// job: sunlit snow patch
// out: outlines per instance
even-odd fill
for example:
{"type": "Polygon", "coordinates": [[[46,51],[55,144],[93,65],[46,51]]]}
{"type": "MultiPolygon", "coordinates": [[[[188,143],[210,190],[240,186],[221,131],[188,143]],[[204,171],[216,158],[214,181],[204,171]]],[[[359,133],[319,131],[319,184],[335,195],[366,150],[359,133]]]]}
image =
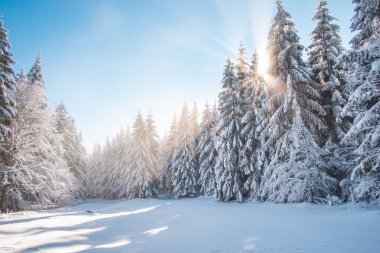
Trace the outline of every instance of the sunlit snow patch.
{"type": "Polygon", "coordinates": [[[128,244],[132,242],[131,241],[127,239],[122,239],[111,243],[99,245],[94,248],[113,248],[123,246],[128,244]]]}
{"type": "Polygon", "coordinates": [[[144,232],[143,234],[147,234],[153,236],[158,234],[163,231],[168,229],[168,227],[164,226],[166,227],[163,227],[155,229],[149,230],[144,232]]]}

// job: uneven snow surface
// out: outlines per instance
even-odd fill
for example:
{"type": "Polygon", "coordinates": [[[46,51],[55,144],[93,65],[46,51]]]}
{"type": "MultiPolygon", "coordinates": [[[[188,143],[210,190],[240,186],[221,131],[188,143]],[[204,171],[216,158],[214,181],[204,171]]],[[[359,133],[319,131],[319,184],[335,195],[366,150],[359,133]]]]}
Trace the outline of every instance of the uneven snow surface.
{"type": "Polygon", "coordinates": [[[178,200],[145,200],[141,199],[128,201],[89,201],[78,206],[46,211],[6,214],[0,215],[0,252],[130,252],[162,253],[201,252],[219,253],[228,252],[279,252],[283,253],[306,252],[345,252],[371,252],[376,253],[380,252],[380,208],[363,209],[357,208],[350,204],[335,207],[304,204],[292,205],[278,205],[266,203],[221,203],[209,198],[178,200]]]}

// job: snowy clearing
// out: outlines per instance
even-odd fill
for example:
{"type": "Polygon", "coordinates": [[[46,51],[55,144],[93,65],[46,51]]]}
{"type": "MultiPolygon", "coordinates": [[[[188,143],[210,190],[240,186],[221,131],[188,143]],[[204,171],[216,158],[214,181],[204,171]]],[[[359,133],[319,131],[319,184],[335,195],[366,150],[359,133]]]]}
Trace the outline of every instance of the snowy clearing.
{"type": "Polygon", "coordinates": [[[148,253],[159,252],[246,252],[292,252],[346,252],[380,252],[380,208],[359,209],[349,204],[334,207],[305,204],[279,205],[268,203],[222,203],[210,198],[201,197],[195,199],[169,200],[145,199],[109,201],[90,201],[77,206],[37,212],[24,212],[0,215],[0,252],[55,252],[144,252],[148,253]]]}

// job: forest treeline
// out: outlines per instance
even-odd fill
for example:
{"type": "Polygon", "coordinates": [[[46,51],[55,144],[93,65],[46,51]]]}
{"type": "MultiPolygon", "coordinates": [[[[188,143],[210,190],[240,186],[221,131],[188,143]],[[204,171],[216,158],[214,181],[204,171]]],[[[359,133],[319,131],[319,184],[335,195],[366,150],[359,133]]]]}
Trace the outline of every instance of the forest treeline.
{"type": "Polygon", "coordinates": [[[4,137],[1,144],[0,201],[2,211],[35,209],[63,205],[85,198],[151,198],[163,196],[173,198],[195,197],[201,195],[212,196],[222,201],[271,201],[277,203],[291,203],[308,202],[334,205],[350,200],[360,205],[379,201],[380,185],[380,2],[376,0],[353,0],[355,7],[350,30],[355,33],[350,42],[351,49],[343,49],[338,22],[330,13],[327,0],[320,0],[313,19],[316,25],[311,34],[311,44],[306,48],[302,45],[291,16],[284,8],[282,1],[278,0],[276,14],[272,22],[267,43],[268,69],[266,74],[258,72],[259,57],[256,51],[249,61],[243,42],[239,48],[236,63],[228,58],[224,67],[218,102],[213,105],[206,105],[199,117],[196,104],[191,108],[185,103],[178,118],[174,117],[167,135],[163,138],[158,137],[153,116],[138,114],[132,127],[121,131],[116,137],[103,146],[97,145],[87,158],[74,122],[62,104],[50,112],[46,102],[41,65],[39,56],[26,77],[22,72],[16,77],[12,68],[13,61],[6,31],[0,21],[1,75],[1,131],[4,137]],[[305,50],[308,57],[302,57],[305,50]]]}

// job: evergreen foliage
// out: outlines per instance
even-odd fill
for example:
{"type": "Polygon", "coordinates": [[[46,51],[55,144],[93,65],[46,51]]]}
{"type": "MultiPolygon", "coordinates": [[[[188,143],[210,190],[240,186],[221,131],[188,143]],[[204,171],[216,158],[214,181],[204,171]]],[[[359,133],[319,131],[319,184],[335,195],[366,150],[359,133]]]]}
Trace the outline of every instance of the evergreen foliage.
{"type": "Polygon", "coordinates": [[[192,128],[189,121],[189,113],[188,108],[186,104],[184,104],[178,123],[178,132],[179,150],[176,155],[173,161],[173,176],[172,180],[173,196],[176,198],[191,197],[195,197],[199,192],[199,188],[198,181],[199,173],[198,162],[196,158],[196,142],[193,135],[192,128]]]}
{"type": "Polygon", "coordinates": [[[219,106],[220,120],[218,123],[217,130],[219,138],[218,153],[218,158],[215,169],[216,173],[217,185],[216,197],[220,200],[225,201],[236,200],[240,202],[243,201],[243,176],[239,170],[239,155],[241,151],[243,142],[242,141],[240,132],[242,128],[241,121],[244,112],[241,101],[241,82],[238,82],[235,72],[235,67],[229,58],[225,66],[222,82],[222,90],[219,95],[219,106]]]}
{"type": "Polygon", "coordinates": [[[65,205],[72,202],[74,198],[74,177],[70,172],[66,162],[63,158],[64,150],[61,136],[55,127],[54,120],[47,106],[45,94],[45,85],[42,73],[40,58],[38,56],[32,68],[28,75],[32,79],[26,79],[22,74],[18,80],[16,92],[17,102],[17,113],[13,122],[14,140],[14,183],[8,191],[11,205],[8,209],[17,210],[22,210],[46,208],[65,205]]]}
{"type": "Polygon", "coordinates": [[[320,146],[327,127],[323,118],[326,114],[321,104],[321,97],[317,83],[313,82],[310,72],[302,58],[303,46],[299,44],[299,39],[289,13],[285,11],[281,1],[277,1],[277,13],[273,21],[269,37],[269,49],[272,60],[272,65],[270,71],[275,87],[281,87],[275,90],[269,99],[271,114],[268,124],[261,135],[265,138],[263,149],[271,155],[271,160],[264,174],[264,183],[261,195],[263,199],[284,203],[289,202],[322,202],[325,197],[337,194],[338,182],[332,177],[328,175],[322,158],[323,150],[320,146]]]}
{"type": "Polygon", "coordinates": [[[84,147],[82,143],[82,139],[76,128],[74,119],[69,115],[64,104],[60,103],[55,110],[55,123],[57,131],[60,136],[64,152],[63,157],[67,164],[71,172],[75,177],[77,182],[75,184],[78,188],[78,197],[82,199],[86,199],[86,192],[85,192],[87,180],[86,161],[86,152],[84,147]]]}
{"type": "Polygon", "coordinates": [[[353,48],[346,56],[347,61],[351,64],[352,68],[349,73],[349,84],[350,90],[348,102],[342,111],[342,118],[349,118],[353,120],[353,124],[345,136],[342,141],[343,144],[352,148],[351,158],[356,160],[356,166],[353,168],[351,177],[352,183],[352,199],[359,204],[367,203],[380,198],[380,111],[380,36],[379,32],[380,24],[380,5],[379,1],[373,0],[353,0],[356,5],[351,27],[352,31],[357,31],[358,33],[351,41],[353,48]]]}
{"type": "Polygon", "coordinates": [[[215,168],[217,160],[217,149],[218,141],[215,129],[216,125],[218,121],[218,113],[216,104],[212,110],[207,103],[202,114],[202,121],[201,125],[202,129],[199,136],[198,153],[199,151],[199,184],[201,188],[200,190],[204,195],[209,196],[215,196],[216,185],[215,168]]]}
{"type": "Polygon", "coordinates": [[[15,82],[14,77],[15,73],[12,66],[15,62],[13,59],[13,55],[10,51],[11,46],[8,39],[8,32],[5,28],[2,20],[0,20],[0,210],[4,212],[9,208],[9,186],[15,183],[12,178],[14,177],[11,167],[13,166],[12,147],[11,127],[12,117],[16,114],[15,91],[15,82]]]}
{"type": "Polygon", "coordinates": [[[121,129],[113,139],[108,139],[103,147],[97,143],[88,158],[75,122],[61,102],[52,114],[48,106],[40,55],[35,62],[26,77],[23,71],[16,78],[12,66],[14,62],[8,39],[8,33],[0,19],[0,133],[2,138],[0,145],[0,208],[2,212],[48,208],[74,203],[79,199],[93,198],[120,199],[168,197],[179,198],[195,197],[201,194],[214,197],[221,201],[233,201],[240,202],[252,200],[292,203],[306,202],[332,205],[351,200],[362,206],[372,202],[379,203],[380,193],[380,2],[376,0],[352,0],[356,7],[350,30],[356,33],[351,41],[352,49],[344,51],[337,21],[330,13],[327,0],[320,0],[313,19],[316,25],[311,34],[311,43],[307,48],[308,62],[302,58],[304,47],[301,43],[291,16],[285,9],[281,0],[277,0],[277,11],[269,31],[267,51],[270,66],[264,77],[258,73],[261,52],[255,52],[250,63],[244,43],[240,43],[236,62],[227,59],[224,69],[218,101],[212,108],[206,103],[200,122],[196,102],[190,109],[184,104],[179,118],[174,116],[167,134],[161,139],[158,134],[152,112],[145,117],[138,113],[132,128],[121,129]]]}

